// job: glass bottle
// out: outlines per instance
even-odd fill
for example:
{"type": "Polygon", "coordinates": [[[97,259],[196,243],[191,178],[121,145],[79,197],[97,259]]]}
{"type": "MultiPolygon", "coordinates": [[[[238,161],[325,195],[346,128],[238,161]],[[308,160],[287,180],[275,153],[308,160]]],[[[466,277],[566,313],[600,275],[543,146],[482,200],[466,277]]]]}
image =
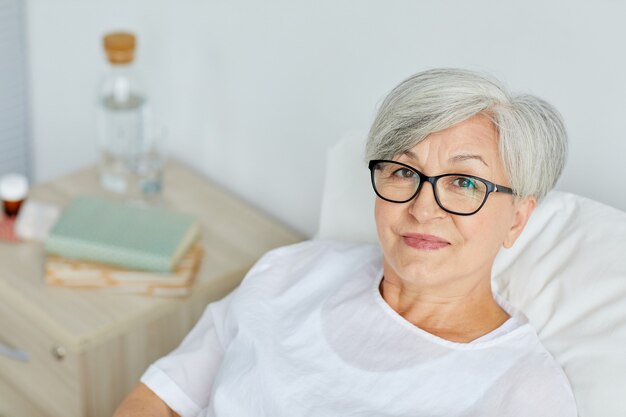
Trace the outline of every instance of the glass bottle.
{"type": "Polygon", "coordinates": [[[109,64],[109,70],[101,82],[99,94],[99,114],[100,182],[105,188],[120,193],[126,193],[130,191],[137,168],[137,162],[144,148],[145,96],[135,74],[133,64],[136,41],[134,34],[123,32],[116,32],[105,35],[103,41],[109,64]]]}

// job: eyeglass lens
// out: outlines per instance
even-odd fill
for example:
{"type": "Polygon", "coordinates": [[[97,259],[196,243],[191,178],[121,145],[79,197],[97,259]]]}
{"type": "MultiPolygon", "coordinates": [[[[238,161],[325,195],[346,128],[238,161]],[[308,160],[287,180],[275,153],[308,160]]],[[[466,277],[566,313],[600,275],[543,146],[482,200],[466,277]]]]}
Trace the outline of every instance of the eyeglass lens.
{"type": "MultiPolygon", "coordinates": [[[[440,177],[436,183],[436,194],[444,209],[460,213],[471,213],[477,210],[483,202],[487,193],[487,185],[474,177],[453,174],[440,177]]],[[[373,183],[378,194],[388,200],[396,202],[405,202],[411,199],[420,185],[420,177],[416,172],[402,165],[390,162],[379,162],[373,168],[373,183]]]]}

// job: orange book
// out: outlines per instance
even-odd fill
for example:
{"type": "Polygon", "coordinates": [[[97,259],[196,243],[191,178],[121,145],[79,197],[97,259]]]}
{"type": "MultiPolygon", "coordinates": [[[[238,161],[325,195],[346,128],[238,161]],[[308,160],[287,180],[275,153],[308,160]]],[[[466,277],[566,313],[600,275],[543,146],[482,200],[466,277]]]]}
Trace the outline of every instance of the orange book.
{"type": "Polygon", "coordinates": [[[132,270],[98,263],[74,260],[55,255],[48,254],[45,264],[45,280],[50,285],[77,288],[95,288],[108,291],[124,293],[142,294],[158,296],[184,296],[190,293],[192,284],[201,263],[203,252],[202,244],[196,243],[183,257],[174,271],[166,273],[141,270],[132,270]]]}

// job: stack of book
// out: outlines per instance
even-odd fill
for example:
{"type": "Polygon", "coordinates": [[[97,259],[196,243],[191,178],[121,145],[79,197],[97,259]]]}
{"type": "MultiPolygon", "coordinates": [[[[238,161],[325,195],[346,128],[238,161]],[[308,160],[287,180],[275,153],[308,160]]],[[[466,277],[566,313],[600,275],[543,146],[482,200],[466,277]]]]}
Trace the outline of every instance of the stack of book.
{"type": "Polygon", "coordinates": [[[50,232],[45,245],[47,254],[45,269],[46,282],[51,285],[86,288],[98,288],[110,291],[145,294],[160,296],[183,296],[188,294],[202,259],[203,251],[199,241],[199,225],[194,217],[160,208],[134,206],[90,196],[79,196],[72,201],[50,232]]]}

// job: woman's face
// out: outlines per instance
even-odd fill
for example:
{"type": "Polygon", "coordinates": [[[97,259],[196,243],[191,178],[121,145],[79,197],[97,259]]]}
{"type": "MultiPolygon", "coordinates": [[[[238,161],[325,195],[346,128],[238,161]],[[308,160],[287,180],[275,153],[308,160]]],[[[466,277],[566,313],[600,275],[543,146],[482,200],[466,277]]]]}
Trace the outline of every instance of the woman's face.
{"type": "MultiPolygon", "coordinates": [[[[515,203],[512,194],[491,193],[482,208],[475,215],[461,216],[448,213],[438,206],[430,183],[424,183],[417,197],[406,203],[397,204],[376,198],[375,213],[378,236],[383,250],[385,279],[416,290],[433,289],[442,290],[451,295],[463,293],[490,280],[492,264],[500,247],[511,247],[523,229],[536,203],[533,196],[515,203]],[[414,235],[429,234],[443,239],[448,243],[439,249],[425,248],[414,235]]],[[[480,114],[447,129],[433,134],[404,154],[393,159],[412,166],[429,176],[451,173],[471,174],[501,185],[511,187],[499,156],[497,131],[489,119],[480,114]],[[481,159],[473,158],[449,160],[459,154],[479,155],[481,159]]]]}

